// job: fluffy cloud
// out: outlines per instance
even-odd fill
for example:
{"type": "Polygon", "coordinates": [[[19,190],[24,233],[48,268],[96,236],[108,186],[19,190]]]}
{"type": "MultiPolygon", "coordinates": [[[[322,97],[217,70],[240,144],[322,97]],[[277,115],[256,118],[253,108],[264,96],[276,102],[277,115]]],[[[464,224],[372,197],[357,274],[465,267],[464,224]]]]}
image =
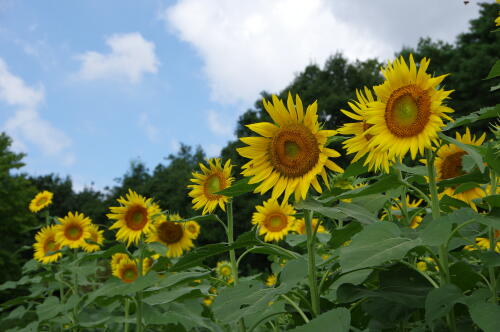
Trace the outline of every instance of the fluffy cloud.
{"type": "Polygon", "coordinates": [[[15,107],[14,115],[7,119],[2,129],[6,131],[14,140],[14,148],[18,150],[27,150],[26,143],[30,143],[39,148],[45,155],[60,158],[63,164],[68,165],[74,163],[75,157],[67,151],[71,144],[69,137],[62,131],[56,128],[48,121],[40,117],[37,108],[43,100],[44,96],[43,87],[34,88],[29,86],[20,78],[10,72],[5,62],[0,57],[0,101],[15,107]]]}
{"type": "Polygon", "coordinates": [[[149,73],[157,73],[159,64],[155,51],[155,43],[146,40],[140,33],[131,33],[127,34],[116,34],[111,36],[106,39],[106,44],[110,47],[111,52],[104,54],[92,51],[87,52],[76,57],[81,61],[81,68],[76,77],[86,80],[94,80],[103,79],[122,80],[124,79],[131,83],[135,83],[140,82],[144,74],[149,73]]]}
{"type": "Polygon", "coordinates": [[[436,1],[432,0],[412,1],[389,0],[367,1],[340,0],[336,1],[320,0],[256,0],[252,1],[231,0],[208,1],[204,0],[179,0],[176,4],[162,11],[160,15],[169,29],[181,39],[193,45],[204,61],[204,70],[209,80],[213,98],[221,103],[243,102],[247,105],[255,100],[262,89],[272,92],[282,90],[293,78],[295,74],[311,63],[322,64],[328,56],[340,51],[351,60],[373,58],[388,59],[404,45],[414,45],[420,36],[430,36],[449,40],[467,26],[467,20],[477,14],[477,8],[471,5],[466,8],[461,1],[436,1]]]}
{"type": "Polygon", "coordinates": [[[232,137],[233,130],[232,129],[232,125],[228,122],[230,121],[224,121],[220,118],[220,114],[215,111],[211,110],[209,111],[208,112],[208,121],[209,129],[215,134],[224,137],[228,138],[232,137]]]}

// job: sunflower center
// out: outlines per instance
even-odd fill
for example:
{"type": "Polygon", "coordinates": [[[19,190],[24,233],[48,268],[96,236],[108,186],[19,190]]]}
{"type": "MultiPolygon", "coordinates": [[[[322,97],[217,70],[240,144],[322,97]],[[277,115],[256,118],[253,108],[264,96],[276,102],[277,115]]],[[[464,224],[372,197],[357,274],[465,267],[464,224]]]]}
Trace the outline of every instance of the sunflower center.
{"type": "Polygon", "coordinates": [[[158,230],[158,236],[161,241],[167,244],[171,244],[176,243],[180,241],[183,235],[183,229],[181,225],[177,223],[168,221],[159,225],[158,230]]]}
{"type": "Polygon", "coordinates": [[[411,137],[420,134],[424,129],[430,118],[430,98],[427,92],[416,85],[412,84],[400,88],[394,91],[389,98],[386,105],[386,110],[384,115],[386,124],[388,128],[395,136],[402,137],[411,137]]]}
{"type": "Polygon", "coordinates": [[[188,227],[188,231],[193,234],[197,233],[196,232],[196,227],[193,225],[189,225],[188,227]]]}
{"type": "Polygon", "coordinates": [[[49,239],[45,244],[44,252],[53,252],[59,250],[59,246],[55,240],[53,239],[49,239]]]}
{"type": "Polygon", "coordinates": [[[127,269],[123,271],[123,281],[128,282],[133,282],[137,277],[137,271],[135,267],[128,267],[127,269]]]}
{"type": "Polygon", "coordinates": [[[45,197],[43,197],[39,199],[37,203],[38,206],[44,205],[47,201],[47,198],[45,197]]]}
{"type": "Polygon", "coordinates": [[[223,266],[220,271],[220,272],[223,276],[227,276],[226,277],[231,275],[231,268],[227,266],[223,266]]]}
{"type": "Polygon", "coordinates": [[[456,177],[464,174],[462,167],[462,156],[467,153],[464,151],[460,151],[449,155],[443,160],[441,167],[440,174],[441,179],[447,179],[456,177]]]}
{"type": "Polygon", "coordinates": [[[67,238],[73,241],[79,240],[80,238],[83,234],[83,229],[78,225],[70,225],[70,226],[66,228],[65,233],[66,238],[67,238]]]}
{"type": "Polygon", "coordinates": [[[279,213],[274,213],[276,214],[272,214],[267,217],[264,223],[267,229],[271,231],[272,232],[278,232],[282,230],[286,227],[288,223],[286,215],[279,213]]]}
{"type": "Polygon", "coordinates": [[[140,230],[142,230],[146,224],[148,220],[148,216],[147,209],[143,206],[139,205],[135,205],[130,207],[127,211],[125,216],[125,220],[127,227],[135,231],[140,230]]]}
{"type": "Polygon", "coordinates": [[[302,176],[311,170],[316,164],[319,158],[319,153],[318,142],[316,138],[309,129],[302,125],[291,125],[281,129],[272,139],[270,146],[271,163],[278,172],[285,176],[294,178],[302,176]]]}
{"type": "Polygon", "coordinates": [[[204,184],[204,188],[205,194],[209,199],[216,199],[220,197],[222,195],[219,195],[213,194],[220,191],[226,188],[226,183],[224,178],[222,174],[218,173],[214,173],[207,178],[204,184]]]}

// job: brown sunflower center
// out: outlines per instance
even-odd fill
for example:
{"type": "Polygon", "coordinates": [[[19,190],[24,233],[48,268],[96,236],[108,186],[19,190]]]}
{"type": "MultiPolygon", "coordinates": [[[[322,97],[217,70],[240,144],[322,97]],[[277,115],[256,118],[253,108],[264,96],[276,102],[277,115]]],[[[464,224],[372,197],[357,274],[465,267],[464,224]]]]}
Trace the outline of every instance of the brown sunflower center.
{"type": "Polygon", "coordinates": [[[320,152],[318,146],[318,142],[316,138],[309,129],[302,125],[293,125],[282,128],[273,138],[270,147],[271,162],[277,171],[285,176],[294,178],[302,176],[311,170],[317,163],[320,152]]]}
{"type": "Polygon", "coordinates": [[[191,224],[191,226],[190,224],[187,228],[190,233],[195,234],[196,232],[196,226],[191,224]]]}
{"type": "Polygon", "coordinates": [[[40,198],[37,202],[37,206],[39,206],[43,205],[47,202],[47,198],[45,197],[40,198]]]}
{"type": "Polygon", "coordinates": [[[456,177],[464,174],[462,167],[462,156],[467,153],[464,151],[461,151],[451,154],[444,158],[441,167],[440,171],[440,175],[441,179],[447,179],[456,177]]]}
{"type": "Polygon", "coordinates": [[[167,244],[171,244],[176,243],[180,241],[183,235],[183,227],[178,223],[168,221],[163,223],[158,226],[158,236],[161,241],[167,244]]]}
{"type": "Polygon", "coordinates": [[[367,141],[370,141],[373,136],[373,135],[365,133],[369,128],[373,126],[373,124],[371,124],[367,123],[364,119],[363,121],[363,129],[364,135],[367,141]]]}
{"type": "Polygon", "coordinates": [[[44,251],[47,252],[52,252],[56,251],[60,249],[60,245],[52,238],[50,239],[49,239],[45,242],[44,251]]]}
{"type": "Polygon", "coordinates": [[[281,213],[275,213],[268,215],[264,223],[267,229],[273,232],[278,232],[286,228],[288,223],[287,216],[281,213]]]}
{"type": "Polygon", "coordinates": [[[138,272],[136,267],[134,266],[129,266],[125,268],[122,273],[122,280],[127,283],[132,282],[138,277],[138,272]]]}
{"type": "Polygon", "coordinates": [[[220,191],[226,188],[226,182],[224,177],[222,173],[216,172],[218,173],[214,173],[207,178],[204,184],[204,190],[205,196],[209,198],[210,199],[217,199],[222,195],[219,195],[213,194],[220,191]]]}
{"type": "Polygon", "coordinates": [[[416,85],[411,84],[393,91],[386,104],[385,121],[388,128],[395,136],[402,137],[409,137],[417,135],[422,132],[429,121],[430,115],[430,98],[427,92],[416,85]]]}
{"type": "Polygon", "coordinates": [[[65,230],[65,237],[70,240],[74,241],[78,240],[82,237],[83,233],[83,230],[81,226],[76,224],[72,224],[74,225],[69,225],[65,230]]]}
{"type": "Polygon", "coordinates": [[[127,211],[125,215],[125,220],[127,227],[135,231],[142,230],[148,221],[148,215],[147,208],[141,205],[132,205],[127,211]]]}

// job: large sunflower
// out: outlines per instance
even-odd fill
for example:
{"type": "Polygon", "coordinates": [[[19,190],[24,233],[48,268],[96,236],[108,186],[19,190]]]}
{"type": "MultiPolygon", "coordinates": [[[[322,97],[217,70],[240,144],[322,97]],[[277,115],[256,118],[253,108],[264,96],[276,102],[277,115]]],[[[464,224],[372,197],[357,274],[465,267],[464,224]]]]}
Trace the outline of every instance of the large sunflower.
{"type": "Polygon", "coordinates": [[[370,149],[379,148],[383,151],[387,151],[390,158],[403,158],[409,150],[413,160],[419,152],[422,156],[425,148],[431,148],[431,142],[436,141],[438,133],[444,125],[442,118],[452,120],[445,114],[453,111],[452,109],[443,105],[443,101],[447,98],[452,91],[446,91],[437,87],[447,75],[433,77],[426,73],[430,60],[423,58],[418,69],[411,54],[409,60],[409,68],[402,56],[381,70],[386,80],[383,84],[374,87],[378,100],[368,104],[366,122],[372,126],[366,130],[366,134],[372,135],[370,142],[370,149]]]}
{"type": "Polygon", "coordinates": [[[120,279],[126,283],[130,283],[136,280],[139,276],[138,269],[136,262],[128,257],[121,258],[116,267],[112,272],[112,274],[120,279]]]}
{"type": "Polygon", "coordinates": [[[67,246],[70,248],[74,248],[85,247],[87,244],[85,240],[90,238],[91,234],[89,230],[91,223],[91,219],[87,217],[82,213],[74,212],[76,213],[69,212],[68,215],[63,218],[59,218],[60,224],[56,225],[55,229],[56,233],[56,241],[60,243],[63,246],[67,246]]]}
{"type": "Polygon", "coordinates": [[[104,232],[103,230],[99,230],[98,226],[94,224],[90,224],[88,228],[89,234],[90,232],[90,237],[87,239],[95,243],[84,242],[86,243],[82,245],[83,250],[90,253],[93,252],[100,250],[100,246],[103,244],[104,238],[103,234],[104,232]]]}
{"type": "MultiPolygon", "coordinates": [[[[306,234],[306,229],[305,220],[303,219],[299,219],[295,221],[293,230],[299,234],[303,234],[302,235],[306,234]]],[[[313,217],[312,222],[312,227],[313,231],[317,227],[317,233],[328,233],[328,232],[321,223],[318,227],[318,225],[319,219],[313,217]]]]}
{"type": "Polygon", "coordinates": [[[183,253],[183,251],[188,251],[193,247],[192,236],[185,228],[185,223],[176,221],[182,219],[178,214],[171,214],[167,218],[163,218],[155,224],[152,232],[147,235],[146,242],[150,243],[153,242],[159,242],[165,245],[168,249],[166,253],[166,257],[180,257],[183,253]]]}
{"type": "Polygon", "coordinates": [[[257,212],[254,212],[252,218],[252,224],[255,224],[259,226],[259,235],[265,235],[264,240],[268,242],[282,240],[288,233],[290,231],[294,230],[295,217],[293,216],[296,212],[292,206],[285,201],[280,205],[277,200],[271,198],[263,203],[263,206],[256,206],[257,212]]]}
{"type": "Polygon", "coordinates": [[[192,174],[194,178],[190,180],[195,184],[187,185],[191,190],[188,195],[193,198],[194,209],[197,210],[203,208],[202,214],[212,213],[218,205],[225,212],[225,204],[230,198],[224,195],[214,194],[230,186],[234,180],[231,176],[232,165],[228,159],[222,168],[221,158],[213,158],[208,161],[208,168],[201,163],[199,165],[203,173],[193,172],[192,174]]]}
{"type": "Polygon", "coordinates": [[[294,104],[293,98],[289,92],[287,103],[288,108],[273,94],[271,103],[263,99],[263,104],[274,123],[264,122],[246,125],[252,130],[263,137],[244,137],[239,139],[248,146],[236,149],[240,155],[251,160],[243,166],[242,175],[251,177],[249,184],[261,183],[254,192],[263,194],[272,188],[272,198],[277,199],[284,192],[284,201],[288,200],[289,196],[294,193],[296,201],[305,198],[311,184],[319,193],[323,192],[316,176],[321,175],[326,186],[329,187],[326,168],[338,172],[344,172],[341,168],[328,158],[341,156],[338,152],[332,149],[326,148],[328,138],[336,134],[335,130],[322,130],[318,122],[317,103],[310,104],[304,114],[302,102],[297,94],[294,104]]]}
{"type": "Polygon", "coordinates": [[[117,200],[121,205],[117,207],[110,207],[111,214],[107,214],[107,218],[118,220],[108,229],[119,229],[116,235],[117,239],[124,242],[126,242],[129,247],[132,243],[137,244],[142,234],[146,235],[152,232],[153,228],[153,221],[155,216],[159,214],[160,210],[158,206],[152,202],[150,198],[147,199],[140,195],[129,189],[129,193],[125,197],[121,197],[117,200]]]}
{"type": "Polygon", "coordinates": [[[44,208],[52,203],[53,193],[52,193],[48,191],[44,191],[40,192],[34,197],[30,203],[29,208],[31,212],[37,212],[44,208]]]}
{"type": "Polygon", "coordinates": [[[34,259],[41,262],[45,264],[51,263],[56,261],[63,255],[59,252],[53,253],[59,250],[61,246],[55,239],[56,231],[55,229],[56,225],[51,225],[42,228],[35,236],[36,241],[33,245],[34,249],[34,259]]]}
{"type": "Polygon", "coordinates": [[[349,102],[348,104],[354,113],[345,110],[341,110],[345,115],[358,122],[344,124],[338,131],[341,135],[354,135],[354,137],[348,139],[343,142],[344,148],[347,152],[347,154],[356,154],[351,162],[354,163],[367,154],[366,160],[364,162],[364,166],[368,165],[369,170],[379,171],[377,170],[382,169],[387,173],[389,173],[389,168],[395,159],[389,159],[387,151],[382,151],[379,149],[370,149],[369,146],[370,141],[373,136],[365,132],[373,125],[366,123],[368,103],[375,101],[371,91],[365,86],[364,91],[356,90],[357,101],[349,102]]]}
{"type": "MultiPolygon", "coordinates": [[[[439,181],[449,179],[465,174],[462,165],[462,157],[468,153],[454,144],[443,145],[438,151],[435,161],[438,182],[439,181]]],[[[469,204],[472,208],[476,210],[476,207],[472,200],[486,196],[485,191],[479,187],[475,187],[455,194],[455,187],[447,187],[439,196],[447,195],[456,199],[461,200],[469,204]]],[[[463,143],[476,146],[480,146],[483,142],[486,136],[486,133],[476,139],[476,137],[471,135],[469,128],[466,128],[465,134],[461,135],[457,132],[456,135],[456,140],[463,143]]]]}

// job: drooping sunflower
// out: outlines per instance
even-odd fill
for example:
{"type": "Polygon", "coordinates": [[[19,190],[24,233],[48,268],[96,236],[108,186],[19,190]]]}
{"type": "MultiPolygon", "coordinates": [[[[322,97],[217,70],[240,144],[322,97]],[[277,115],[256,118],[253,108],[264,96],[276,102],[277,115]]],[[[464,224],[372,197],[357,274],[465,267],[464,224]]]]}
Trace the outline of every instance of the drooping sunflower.
{"type": "Polygon", "coordinates": [[[256,206],[257,212],[254,212],[252,218],[252,224],[255,224],[259,226],[259,235],[265,235],[264,240],[267,242],[282,240],[290,231],[294,230],[295,217],[293,216],[296,212],[292,206],[285,201],[280,205],[277,200],[271,198],[263,203],[263,206],[256,206]]]}
{"type": "Polygon", "coordinates": [[[34,259],[44,264],[52,263],[60,259],[62,255],[60,252],[54,253],[60,249],[61,245],[55,240],[56,231],[55,229],[56,225],[50,225],[42,228],[35,236],[36,241],[33,245],[34,249],[34,259]]]}
{"type": "Polygon", "coordinates": [[[74,212],[76,213],[69,212],[68,215],[63,218],[59,218],[60,224],[56,225],[55,229],[56,233],[56,241],[60,243],[63,246],[67,246],[70,248],[77,248],[81,247],[84,248],[87,244],[85,240],[90,238],[91,234],[89,230],[91,223],[91,219],[87,217],[82,213],[74,212]]]}
{"type": "Polygon", "coordinates": [[[89,240],[96,243],[92,243],[86,242],[82,246],[82,247],[84,251],[89,253],[94,252],[100,250],[100,246],[103,244],[104,238],[103,234],[104,232],[103,230],[99,230],[98,226],[94,224],[90,224],[88,228],[89,234],[90,232],[90,237],[85,240],[89,240]]]}
{"type": "Polygon", "coordinates": [[[229,158],[222,168],[221,158],[213,158],[208,161],[208,168],[201,163],[199,165],[203,173],[193,172],[192,174],[194,178],[190,180],[195,184],[187,185],[191,190],[188,195],[193,198],[192,203],[194,204],[193,208],[196,210],[203,208],[202,214],[212,213],[218,205],[225,212],[225,204],[230,198],[224,195],[214,194],[231,186],[234,179],[231,175],[232,166],[229,158]]]}
{"type": "Polygon", "coordinates": [[[190,221],[185,222],[185,229],[192,238],[193,239],[197,239],[200,233],[200,225],[195,221],[192,220],[190,221]]]}
{"type": "MultiPolygon", "coordinates": [[[[454,144],[448,144],[442,146],[438,151],[435,161],[435,165],[438,181],[449,179],[465,174],[462,164],[462,157],[468,153],[454,144]]],[[[474,199],[486,196],[485,191],[479,187],[474,187],[459,193],[455,193],[455,187],[447,187],[440,195],[440,197],[444,196],[445,194],[456,199],[466,202],[475,210],[477,210],[476,206],[473,202],[474,199]]],[[[486,136],[486,133],[476,139],[476,137],[471,135],[469,128],[466,128],[465,134],[461,135],[457,132],[456,135],[456,140],[463,143],[476,146],[480,146],[483,142],[486,136]]]]}
{"type": "MultiPolygon", "coordinates": [[[[306,229],[305,220],[303,219],[297,219],[294,224],[293,230],[299,234],[306,234],[306,229]]],[[[320,224],[319,227],[318,224],[319,220],[320,219],[314,218],[312,220],[312,228],[314,232],[314,230],[318,225],[318,227],[317,232],[318,233],[328,233],[324,226],[320,224]]]]}
{"type": "Polygon", "coordinates": [[[140,195],[129,189],[128,193],[125,197],[121,197],[117,199],[121,206],[109,208],[112,213],[107,214],[107,217],[116,221],[109,229],[119,228],[116,236],[117,240],[126,242],[129,247],[132,243],[137,244],[141,236],[151,233],[153,229],[154,216],[160,212],[158,206],[152,202],[151,198],[147,199],[140,195]]]}
{"type": "Polygon", "coordinates": [[[343,145],[348,154],[356,154],[351,162],[354,163],[366,154],[367,156],[364,165],[368,165],[368,169],[376,171],[383,170],[388,174],[390,165],[394,162],[394,158],[390,159],[387,152],[380,149],[370,149],[369,145],[370,141],[373,136],[365,132],[373,125],[366,122],[367,115],[368,103],[372,103],[375,101],[371,91],[365,86],[364,91],[356,90],[357,101],[349,102],[348,104],[354,113],[341,109],[344,114],[357,122],[344,124],[338,131],[341,135],[355,135],[344,141],[343,145]]]}
{"type": "Polygon", "coordinates": [[[218,277],[223,280],[230,282],[233,280],[233,273],[231,264],[227,261],[219,261],[216,266],[215,271],[218,277]]]}
{"type": "Polygon", "coordinates": [[[277,283],[278,279],[276,275],[274,274],[270,274],[266,279],[266,283],[265,281],[266,286],[270,287],[274,287],[277,283]]]}
{"type": "Polygon", "coordinates": [[[263,104],[274,123],[264,122],[247,125],[246,126],[263,137],[244,137],[239,139],[248,146],[236,149],[240,155],[251,160],[242,167],[242,175],[250,177],[249,184],[261,183],[253,192],[264,194],[273,187],[272,198],[276,199],[284,193],[285,202],[293,192],[296,200],[304,199],[311,185],[321,194],[322,190],[318,180],[319,174],[323,179],[325,185],[329,187],[326,169],[341,173],[344,170],[328,158],[341,156],[337,151],[325,147],[329,138],[337,133],[333,130],[323,130],[318,122],[317,103],[308,106],[304,114],[302,102],[297,94],[295,102],[289,92],[287,106],[273,94],[271,103],[264,99],[263,104]]]}
{"type": "Polygon", "coordinates": [[[42,191],[37,194],[32,200],[29,205],[29,208],[31,212],[38,212],[52,203],[53,193],[52,193],[48,191],[42,191]]]}
{"type": "MultiPolygon", "coordinates": [[[[403,217],[402,212],[400,207],[401,205],[400,199],[396,199],[397,204],[393,204],[390,208],[393,213],[393,216],[397,218],[397,219],[401,219],[403,217]]],[[[410,195],[406,195],[406,204],[408,209],[415,209],[419,207],[423,201],[423,199],[419,199],[411,200],[409,196],[410,195]]],[[[409,227],[413,229],[417,228],[421,223],[423,219],[420,215],[416,215],[414,216],[413,216],[411,221],[409,227]]],[[[409,211],[409,215],[411,215],[413,211],[409,211]]],[[[386,216],[386,214],[383,215],[386,216]]]]}
{"type": "Polygon", "coordinates": [[[154,225],[152,232],[147,235],[146,242],[150,243],[153,242],[159,242],[165,245],[167,248],[166,256],[170,258],[173,257],[180,257],[184,251],[190,250],[194,245],[190,234],[185,227],[185,223],[176,221],[183,219],[177,214],[170,214],[167,218],[163,218],[154,225]]]}
{"type": "Polygon", "coordinates": [[[119,264],[122,259],[129,258],[128,254],[124,253],[116,253],[112,255],[112,256],[110,264],[111,266],[111,270],[114,271],[116,270],[119,264]]]}
{"type": "Polygon", "coordinates": [[[112,274],[126,283],[130,283],[135,281],[139,277],[138,268],[136,262],[127,256],[119,260],[116,267],[112,272],[112,274]]]}
{"type": "Polygon", "coordinates": [[[443,102],[453,90],[438,89],[439,85],[447,75],[434,77],[426,73],[430,60],[423,58],[420,63],[418,70],[411,53],[408,66],[402,56],[381,70],[386,80],[383,84],[373,87],[378,99],[368,104],[366,122],[372,126],[366,130],[366,134],[371,135],[370,144],[371,149],[380,149],[388,153],[389,158],[403,158],[409,150],[413,160],[418,154],[424,155],[424,149],[431,147],[431,143],[437,141],[438,133],[444,125],[443,119],[452,120],[446,113],[454,112],[451,108],[443,105],[443,102]]]}

